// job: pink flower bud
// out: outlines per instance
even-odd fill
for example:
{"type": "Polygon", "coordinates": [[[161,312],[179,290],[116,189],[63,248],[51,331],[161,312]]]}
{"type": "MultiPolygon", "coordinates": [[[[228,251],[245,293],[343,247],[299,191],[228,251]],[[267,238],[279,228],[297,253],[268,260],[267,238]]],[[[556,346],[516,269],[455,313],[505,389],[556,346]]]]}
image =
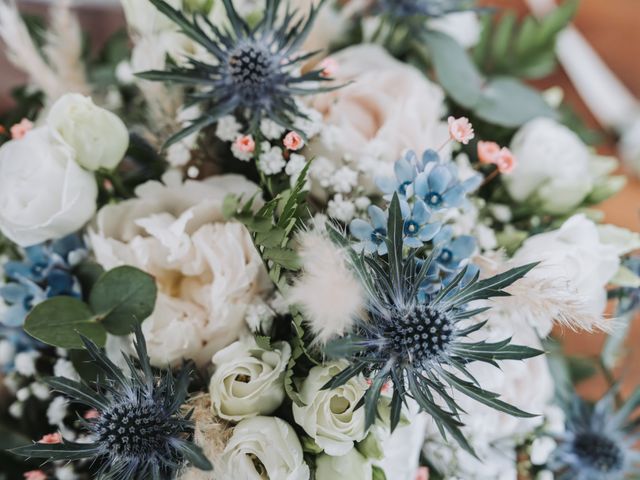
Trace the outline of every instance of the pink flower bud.
{"type": "Polygon", "coordinates": [[[11,133],[12,139],[17,140],[24,138],[29,131],[33,129],[33,123],[25,118],[20,123],[16,124],[11,127],[11,133]]]}
{"type": "Polygon", "coordinates": [[[462,117],[457,119],[451,116],[448,119],[450,137],[454,140],[463,144],[468,144],[475,136],[472,124],[470,122],[466,117],[462,117]]]}
{"type": "Polygon", "coordinates": [[[291,131],[285,137],[283,142],[286,148],[292,151],[296,151],[301,149],[304,145],[304,142],[302,138],[297,132],[291,131]]]}

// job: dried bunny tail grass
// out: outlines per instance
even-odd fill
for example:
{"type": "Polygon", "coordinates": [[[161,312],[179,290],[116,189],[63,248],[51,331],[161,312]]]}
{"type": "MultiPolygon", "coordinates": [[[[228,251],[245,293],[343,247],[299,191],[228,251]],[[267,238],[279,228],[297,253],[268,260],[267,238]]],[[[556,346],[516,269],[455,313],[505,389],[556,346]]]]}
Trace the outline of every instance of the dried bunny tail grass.
{"type": "Polygon", "coordinates": [[[333,338],[347,333],[352,329],[356,316],[365,309],[365,297],[362,287],[348,266],[346,253],[329,238],[327,234],[316,227],[315,229],[301,232],[298,236],[299,246],[298,252],[302,261],[303,272],[294,285],[287,296],[288,301],[299,306],[304,314],[307,325],[312,329],[316,344],[324,344],[333,338]]]}
{"type": "Polygon", "coordinates": [[[544,320],[551,319],[554,324],[576,331],[585,331],[590,332],[599,331],[610,332],[615,326],[615,322],[594,311],[589,306],[587,301],[566,281],[560,278],[545,278],[541,275],[536,276],[526,276],[504,290],[512,296],[495,298],[490,301],[494,306],[518,313],[532,324],[537,324],[536,319],[544,320]]]}
{"type": "Polygon", "coordinates": [[[4,41],[7,54],[10,61],[18,68],[27,74],[31,83],[43,91],[50,103],[68,92],[88,93],[89,89],[87,85],[83,65],[80,57],[82,37],[77,21],[70,11],[69,0],[59,1],[52,15],[52,29],[47,34],[47,42],[44,49],[51,62],[51,66],[40,53],[27,28],[13,0],[6,1],[0,0],[0,37],[4,41]]]}
{"type": "Polygon", "coordinates": [[[58,0],[52,10],[50,18],[50,27],[46,34],[46,43],[43,50],[50,64],[57,74],[61,82],[65,85],[68,92],[86,94],[90,94],[90,88],[87,81],[85,65],[82,59],[83,44],[82,31],[77,16],[71,12],[71,0],[58,0]]]}
{"type": "Polygon", "coordinates": [[[192,418],[195,424],[194,433],[194,442],[203,449],[204,453],[214,466],[214,470],[208,472],[200,470],[196,468],[186,468],[178,477],[179,480],[215,480],[216,466],[219,465],[225,447],[232,434],[233,430],[229,424],[213,415],[211,408],[211,402],[209,394],[202,394],[189,400],[187,407],[193,410],[192,418]]]}

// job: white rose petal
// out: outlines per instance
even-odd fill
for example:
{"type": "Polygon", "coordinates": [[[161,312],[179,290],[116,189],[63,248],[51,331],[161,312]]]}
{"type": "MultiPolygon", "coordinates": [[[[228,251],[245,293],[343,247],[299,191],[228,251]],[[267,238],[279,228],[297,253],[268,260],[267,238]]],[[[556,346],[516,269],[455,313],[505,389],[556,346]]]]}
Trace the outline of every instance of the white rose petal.
{"type": "Polygon", "coordinates": [[[522,202],[535,195],[542,203],[544,211],[556,214],[566,213],[577,207],[592,190],[594,183],[590,166],[592,155],[588,148],[574,132],[553,120],[545,118],[538,118],[523,126],[515,136],[511,144],[511,149],[517,160],[517,166],[511,174],[505,177],[505,183],[510,194],[517,202],[522,202]]]}
{"type": "Polygon", "coordinates": [[[365,480],[372,480],[373,476],[371,463],[365,458],[353,447],[347,454],[340,456],[331,456],[324,454],[318,457],[316,461],[316,480],[334,480],[338,478],[365,480]]]}
{"type": "Polygon", "coordinates": [[[78,230],[92,217],[96,210],[97,185],[93,174],[82,169],[76,162],[76,153],[56,133],[47,127],[40,127],[29,132],[23,139],[10,141],[0,148],[0,229],[5,236],[19,245],[24,247],[65,236],[78,230]]]}
{"type": "Polygon", "coordinates": [[[274,480],[308,480],[310,476],[309,468],[304,461],[302,449],[300,442],[293,428],[282,420],[276,417],[254,417],[240,422],[234,429],[233,434],[226,446],[220,465],[221,478],[225,478],[241,480],[260,480],[266,478],[274,480]]]}
{"type": "Polygon", "coordinates": [[[117,116],[109,111],[95,105],[90,97],[77,94],[66,94],[52,106],[47,119],[48,125],[76,152],[76,161],[83,167],[89,170],[94,171],[102,168],[112,170],[122,161],[129,144],[129,136],[127,128],[117,116]]]}
{"type": "MultiPolygon", "coordinates": [[[[404,150],[411,149],[421,152],[428,148],[437,148],[448,138],[447,125],[441,120],[444,110],[444,93],[441,88],[429,81],[422,72],[411,66],[396,60],[380,46],[364,44],[342,50],[331,56],[340,65],[335,78],[340,82],[354,82],[336,91],[312,97],[311,106],[322,114],[325,126],[321,135],[309,144],[310,154],[314,157],[325,156],[337,167],[343,166],[345,158],[359,162],[358,168],[366,174],[360,177],[360,183],[368,193],[375,191],[374,176],[384,174],[393,174],[393,163],[398,160],[404,150]]],[[[320,199],[327,199],[326,186],[316,184],[312,192],[320,199]]]]}
{"type": "Polygon", "coordinates": [[[247,309],[264,294],[268,294],[271,286],[260,258],[245,227],[238,223],[225,223],[222,211],[223,201],[229,192],[250,198],[258,187],[236,174],[213,177],[203,181],[182,180],[179,172],[168,172],[163,178],[164,184],[153,180],[136,189],[137,198],[105,207],[97,214],[97,229],[90,231],[90,241],[98,262],[107,270],[127,263],[155,276],[159,291],[154,312],[142,325],[152,362],[157,366],[176,365],[185,358],[193,359],[199,366],[207,364],[214,353],[235,341],[246,328],[244,320],[247,309]]]}
{"type": "Polygon", "coordinates": [[[343,363],[335,363],[325,366],[317,366],[311,369],[301,388],[301,398],[306,406],[293,405],[293,412],[295,420],[316,443],[320,447],[328,454],[334,456],[344,455],[354,446],[354,442],[360,441],[366,436],[365,425],[364,409],[356,407],[368,388],[368,384],[360,377],[353,377],[345,384],[332,390],[326,390],[322,387],[344,368],[343,363]]]}
{"type": "Polygon", "coordinates": [[[260,349],[252,337],[235,342],[217,353],[212,359],[216,369],[211,379],[209,388],[214,414],[226,420],[237,422],[246,418],[273,413],[281,404],[285,396],[284,385],[284,375],[291,353],[290,345],[285,342],[276,342],[271,351],[260,349]]]}

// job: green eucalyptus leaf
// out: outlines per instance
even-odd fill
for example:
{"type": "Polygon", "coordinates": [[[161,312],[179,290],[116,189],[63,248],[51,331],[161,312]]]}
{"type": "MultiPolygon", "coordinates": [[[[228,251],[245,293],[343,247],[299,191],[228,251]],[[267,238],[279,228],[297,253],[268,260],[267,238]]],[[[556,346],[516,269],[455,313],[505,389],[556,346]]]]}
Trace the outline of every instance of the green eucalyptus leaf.
{"type": "Polygon", "coordinates": [[[545,117],[556,118],[557,114],[545,101],[539,92],[514,78],[506,77],[498,77],[489,80],[482,90],[482,94],[474,109],[475,113],[484,120],[503,127],[516,128],[537,117],[545,117]]]}
{"type": "Polygon", "coordinates": [[[374,465],[372,465],[372,480],[387,480],[387,477],[384,471],[381,467],[374,465]]]}
{"type": "Polygon", "coordinates": [[[95,314],[101,317],[102,324],[107,331],[115,335],[125,335],[131,333],[135,324],[143,321],[153,312],[157,294],[157,288],[154,278],[150,275],[140,270],[130,266],[122,266],[109,271],[104,274],[99,278],[91,292],[89,303],[95,314]]]}
{"type": "Polygon", "coordinates": [[[472,109],[480,99],[484,79],[463,47],[452,38],[442,32],[430,31],[424,34],[424,39],[429,49],[437,76],[445,91],[460,105],[472,109]]]}
{"type": "Polygon", "coordinates": [[[103,326],[98,322],[90,308],[82,301],[69,297],[60,296],[48,300],[37,305],[26,318],[24,329],[28,334],[45,343],[57,347],[69,349],[82,349],[83,345],[79,334],[86,336],[100,346],[104,346],[106,339],[106,332],[103,326]]]}

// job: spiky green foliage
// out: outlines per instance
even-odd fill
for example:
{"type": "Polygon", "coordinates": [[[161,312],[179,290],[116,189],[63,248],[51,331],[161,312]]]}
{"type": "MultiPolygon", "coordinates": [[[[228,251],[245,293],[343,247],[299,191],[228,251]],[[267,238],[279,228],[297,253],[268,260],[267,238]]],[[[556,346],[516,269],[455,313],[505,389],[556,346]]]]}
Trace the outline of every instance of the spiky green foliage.
{"type": "Polygon", "coordinates": [[[254,134],[258,132],[261,119],[268,118],[290,130],[297,130],[294,124],[296,119],[305,117],[296,102],[296,96],[311,94],[333,89],[317,87],[318,83],[330,81],[323,74],[322,70],[313,70],[299,75],[295,72],[303,63],[318,52],[300,53],[298,51],[309,33],[323,1],[312,7],[307,17],[303,19],[297,10],[291,10],[288,3],[284,6],[282,0],[267,0],[262,19],[253,27],[235,10],[232,0],[222,0],[226,11],[230,28],[215,26],[205,15],[195,12],[191,20],[181,11],[172,7],[163,0],[149,0],[179,27],[183,33],[207,50],[214,60],[210,64],[194,58],[186,58],[186,66],[170,66],[167,71],[151,71],[138,74],[143,79],[182,84],[196,89],[188,97],[188,104],[201,104],[203,115],[167,141],[168,145],[217,122],[223,116],[235,113],[247,119],[251,130],[254,134]]]}
{"type": "MultiPolygon", "coordinates": [[[[361,372],[372,378],[372,384],[365,396],[364,404],[367,427],[373,424],[378,411],[377,407],[383,386],[390,381],[394,388],[390,412],[392,430],[398,425],[402,405],[407,397],[415,399],[421,409],[431,415],[443,436],[450,433],[469,453],[474,452],[462,433],[461,408],[449,391],[453,389],[497,410],[519,417],[534,416],[500,400],[498,394],[485,390],[468,370],[468,364],[477,361],[497,366],[498,360],[521,360],[540,355],[541,351],[513,344],[508,339],[498,342],[472,341],[467,337],[485,327],[486,322],[467,321],[488,308],[469,308],[470,302],[507,295],[504,289],[525,275],[536,265],[526,265],[480,281],[477,275],[469,279],[465,268],[447,285],[427,297],[417,295],[430,265],[439,253],[435,250],[422,264],[416,260],[415,252],[407,254],[403,247],[402,235],[403,223],[399,201],[396,194],[390,207],[388,225],[388,256],[366,256],[352,251],[350,258],[352,267],[362,283],[368,297],[368,316],[359,320],[355,333],[328,344],[327,352],[330,356],[350,359],[351,365],[327,384],[325,388],[335,388],[361,372]]],[[[350,242],[334,229],[332,238],[347,248],[350,242]]]]}
{"type": "Polygon", "coordinates": [[[131,372],[129,376],[121,370],[91,341],[83,336],[83,342],[92,361],[102,372],[103,378],[97,382],[95,391],[84,383],[58,377],[44,380],[52,389],[70,397],[73,401],[96,409],[99,415],[94,419],[83,422],[93,441],[89,443],[77,443],[68,441],[58,444],[34,444],[17,448],[11,451],[20,456],[46,459],[51,461],[89,459],[100,465],[97,477],[118,480],[128,480],[134,478],[161,480],[173,478],[176,472],[187,463],[203,470],[212,470],[212,465],[199,448],[188,440],[193,428],[190,416],[180,413],[186,398],[189,381],[189,369],[183,369],[175,379],[170,370],[158,378],[153,373],[142,332],[138,325],[135,346],[139,365],[129,356],[124,356],[131,372]]]}

